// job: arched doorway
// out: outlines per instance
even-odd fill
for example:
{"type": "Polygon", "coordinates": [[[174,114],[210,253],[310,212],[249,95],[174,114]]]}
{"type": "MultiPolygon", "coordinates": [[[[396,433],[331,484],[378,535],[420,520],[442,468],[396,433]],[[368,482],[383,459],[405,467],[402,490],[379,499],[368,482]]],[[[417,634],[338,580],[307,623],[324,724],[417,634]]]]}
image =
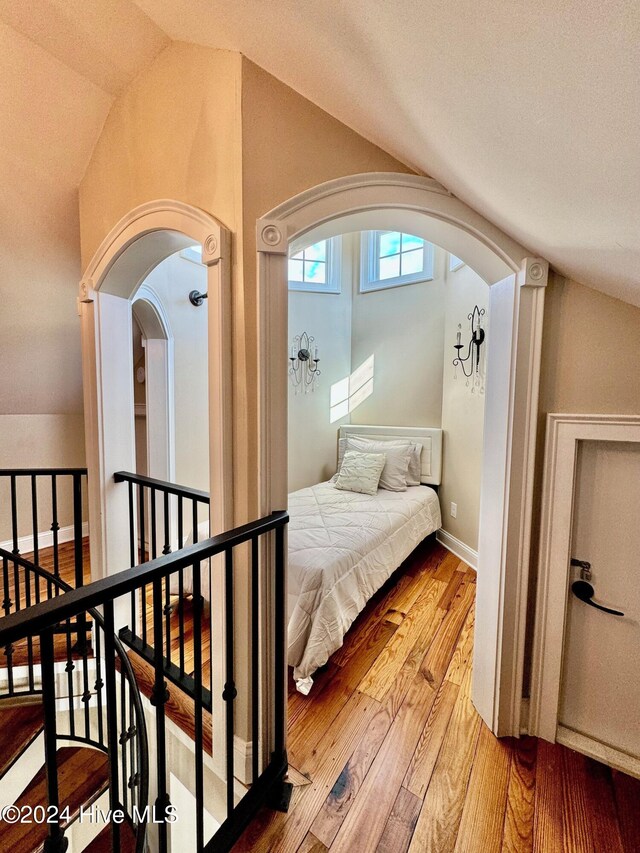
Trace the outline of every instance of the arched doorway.
{"type": "Polygon", "coordinates": [[[387,173],[372,173],[335,180],[306,191],[275,208],[257,223],[261,349],[261,511],[286,508],[287,496],[287,418],[287,256],[290,243],[313,229],[317,238],[333,237],[348,231],[367,229],[409,230],[465,260],[491,287],[492,344],[488,356],[484,456],[483,463],[473,701],[486,723],[498,736],[520,734],[534,460],[543,304],[549,264],[533,256],[432,180],[415,176],[387,173]]]}
{"type": "MultiPolygon", "coordinates": [[[[128,490],[114,482],[114,472],[134,470],[135,462],[132,332],[132,304],[139,294],[148,305],[136,308],[142,322],[155,329],[157,348],[156,380],[165,385],[164,412],[159,412],[158,428],[168,433],[157,447],[171,448],[170,342],[154,314],[152,294],[140,287],[149,273],[169,256],[198,244],[202,247],[202,263],[207,267],[207,307],[208,321],[209,444],[210,526],[212,535],[232,527],[232,420],[230,386],[231,381],[230,316],[231,277],[230,232],[208,213],[174,200],[160,200],[135,208],[112,229],[88,266],[80,284],[79,306],[82,338],[85,429],[89,492],[90,543],[93,580],[127,569],[131,565],[126,535],[122,535],[128,518],[128,490]]],[[[215,572],[212,582],[211,612],[211,648],[224,654],[224,581],[221,572],[215,572]]],[[[213,724],[215,744],[224,742],[224,720],[222,696],[223,666],[212,665],[213,724]]],[[[171,475],[171,452],[157,462],[171,475]]],[[[127,624],[127,613],[116,610],[117,627],[127,624]]],[[[222,752],[215,760],[219,765],[223,760],[222,752]]]]}

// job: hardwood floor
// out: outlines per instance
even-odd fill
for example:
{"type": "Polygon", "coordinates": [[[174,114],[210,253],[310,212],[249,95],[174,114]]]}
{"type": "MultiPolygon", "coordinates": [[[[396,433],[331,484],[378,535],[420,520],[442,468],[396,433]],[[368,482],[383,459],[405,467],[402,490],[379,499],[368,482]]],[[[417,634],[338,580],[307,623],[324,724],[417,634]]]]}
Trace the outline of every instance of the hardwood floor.
{"type": "Polygon", "coordinates": [[[309,697],[301,696],[290,682],[289,703],[289,756],[294,794],[288,814],[263,809],[234,848],[234,853],[322,853],[405,853],[498,853],[599,853],[640,851],[640,782],[562,747],[531,738],[497,740],[480,720],[470,700],[475,572],[437,544],[427,543],[411,557],[389,585],[377,594],[349,631],[344,644],[318,675],[309,697]]]}

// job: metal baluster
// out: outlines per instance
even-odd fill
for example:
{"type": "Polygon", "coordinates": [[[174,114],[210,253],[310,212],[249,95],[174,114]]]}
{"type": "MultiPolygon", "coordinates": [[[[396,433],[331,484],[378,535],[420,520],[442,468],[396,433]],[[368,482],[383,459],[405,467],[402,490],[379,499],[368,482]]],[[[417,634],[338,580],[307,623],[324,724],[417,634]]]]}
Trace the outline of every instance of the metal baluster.
{"type": "MultiPolygon", "coordinates": [[[[116,685],[114,604],[113,600],[104,602],[105,662],[105,674],[107,733],[109,764],[109,803],[111,811],[120,808],[118,762],[118,732],[116,685]]],[[[120,853],[120,826],[112,820],[111,827],[112,853],[120,853]]]]}
{"type": "Polygon", "coordinates": [[[120,689],[120,712],[121,720],[119,741],[121,749],[122,775],[122,799],[125,813],[128,813],[128,786],[127,763],[127,744],[129,737],[129,733],[127,725],[126,708],[126,682],[124,678],[124,674],[121,670],[120,689]]]}
{"type": "Polygon", "coordinates": [[[13,553],[17,555],[19,554],[18,540],[18,512],[17,505],[16,482],[16,475],[10,475],[10,482],[11,506],[12,533],[13,545],[13,553]]]}
{"type": "Polygon", "coordinates": [[[274,704],[274,720],[275,726],[274,749],[277,758],[286,761],[285,740],[285,635],[286,628],[285,619],[284,581],[285,562],[284,541],[284,529],[281,525],[275,529],[275,638],[275,668],[274,687],[275,691],[274,704]]]}
{"type": "Polygon", "coordinates": [[[8,561],[8,557],[3,554],[2,559],[3,594],[2,606],[4,611],[4,615],[7,616],[11,611],[12,601],[10,593],[10,585],[8,561]]]}
{"type": "Polygon", "coordinates": [[[156,489],[152,486],[150,489],[150,505],[151,527],[151,558],[155,559],[157,555],[157,531],[156,508],[156,489]]]}
{"type": "MultiPolygon", "coordinates": [[[[133,567],[137,565],[136,556],[135,527],[134,484],[129,480],[128,485],[129,517],[129,531],[130,553],[130,566],[133,567]]],[[[136,596],[137,592],[134,589],[130,594],[131,617],[130,622],[130,628],[133,635],[137,635],[136,616],[136,596]]]]}
{"type": "MultiPolygon", "coordinates": [[[[139,491],[140,540],[140,550],[146,559],[145,548],[146,544],[145,515],[145,487],[140,484],[139,491]]],[[[141,622],[142,620],[141,630],[143,643],[147,645],[147,608],[146,585],[143,585],[140,591],[141,595],[141,622]]],[[[144,563],[144,560],[139,561],[144,563]]]]}
{"type": "MultiPolygon", "coordinates": [[[[179,667],[182,675],[185,671],[185,658],[184,617],[184,584],[183,569],[181,568],[178,575],[178,606],[179,628],[179,667]]],[[[178,495],[178,548],[182,550],[184,543],[183,516],[183,498],[178,495]]]]}
{"type": "Polygon", "coordinates": [[[259,654],[260,644],[259,631],[260,623],[259,600],[259,540],[256,535],[251,541],[251,595],[252,647],[251,651],[252,705],[252,782],[255,783],[259,774],[259,654]]]}
{"type": "Polygon", "coordinates": [[[234,703],[237,693],[234,680],[234,603],[233,580],[233,553],[231,548],[226,548],[225,553],[225,681],[222,697],[226,704],[226,769],[227,801],[227,817],[230,817],[234,807],[234,703]]]}
{"type": "Polygon", "coordinates": [[[73,659],[73,655],[71,639],[72,633],[72,627],[71,618],[66,619],[66,651],[67,659],[65,669],[67,676],[68,701],[69,711],[69,724],[71,737],[75,736],[75,720],[74,701],[73,678],[73,673],[75,666],[73,659]]]}
{"type": "Polygon", "coordinates": [[[59,530],[60,526],[58,520],[57,493],[57,478],[54,473],[51,478],[52,498],[52,521],[51,528],[53,539],[53,556],[54,574],[59,578],[59,530]]]}
{"type": "MultiPolygon", "coordinates": [[[[84,647],[81,652],[82,658],[83,693],[81,699],[84,705],[84,717],[85,735],[87,739],[90,739],[90,710],[89,706],[91,698],[91,692],[89,688],[88,657],[88,645],[86,642],[86,632],[84,638],[85,642],[84,647]]],[[[87,623],[86,616],[83,612],[82,617],[85,633],[87,629],[87,623]]],[[[75,621],[80,622],[80,614],[78,614],[75,621]]]]}
{"type": "Polygon", "coordinates": [[[73,515],[74,537],[74,556],[75,578],[75,588],[81,588],[84,583],[82,520],[82,485],[80,472],[72,475],[73,483],[73,515]]]}
{"type": "MultiPolygon", "coordinates": [[[[165,631],[166,653],[167,663],[171,664],[171,613],[170,590],[170,578],[168,575],[165,582],[165,603],[164,607],[165,619],[165,631]]],[[[163,495],[163,513],[164,535],[164,545],[161,554],[165,555],[171,552],[169,537],[169,494],[165,491],[163,495]]]]}
{"type": "MultiPolygon", "coordinates": [[[[194,741],[195,776],[196,821],[196,851],[202,851],[204,847],[204,814],[203,739],[202,641],[202,607],[199,599],[194,606],[194,624],[193,635],[194,657],[194,706],[195,718],[194,741]]],[[[200,561],[196,561],[192,568],[194,588],[200,589],[201,569],[200,561]]]]}
{"type": "MultiPolygon", "coordinates": [[[[28,664],[28,675],[29,691],[33,692],[35,688],[34,667],[33,636],[29,635],[27,638],[28,664]]],[[[26,603],[25,605],[28,609],[31,605],[31,584],[30,573],[27,568],[25,571],[25,591],[26,603]]]]}
{"type": "Polygon", "coordinates": [[[101,644],[101,627],[98,623],[94,621],[95,650],[96,672],[96,679],[94,687],[96,693],[97,709],[98,737],[98,741],[102,746],[106,745],[104,739],[103,703],[102,700],[102,690],[104,683],[102,679],[101,644]]]}
{"type": "MultiPolygon", "coordinates": [[[[33,546],[33,562],[37,567],[39,564],[39,548],[38,525],[37,487],[36,474],[31,474],[31,492],[32,514],[33,546]]],[[[39,602],[39,593],[36,597],[36,601],[39,602]]]]}
{"type": "MultiPolygon", "coordinates": [[[[160,615],[162,611],[162,578],[153,580],[153,610],[154,660],[155,678],[151,702],[155,706],[157,763],[157,798],[155,806],[155,819],[166,815],[166,808],[170,805],[167,787],[165,718],[165,704],[169,697],[169,693],[164,677],[162,622],[160,615]]],[[[167,825],[164,819],[158,826],[159,845],[160,853],[167,853],[167,825]]]]}
{"type": "Polygon", "coordinates": [[[58,819],[59,801],[57,754],[56,705],[54,662],[54,640],[53,629],[49,628],[40,634],[40,642],[42,677],[42,688],[44,723],[44,742],[45,768],[47,795],[47,805],[51,808],[48,826],[48,838],[45,844],[45,850],[49,853],[64,853],[67,843],[58,819]]]}

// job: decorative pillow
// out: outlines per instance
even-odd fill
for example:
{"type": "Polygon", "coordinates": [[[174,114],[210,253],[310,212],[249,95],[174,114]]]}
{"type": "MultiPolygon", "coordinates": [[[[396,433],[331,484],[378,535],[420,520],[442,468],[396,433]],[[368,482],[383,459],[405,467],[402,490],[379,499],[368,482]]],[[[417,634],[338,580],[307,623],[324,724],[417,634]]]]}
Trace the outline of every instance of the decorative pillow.
{"type": "Polygon", "coordinates": [[[385,453],[366,453],[355,451],[345,451],[341,468],[337,475],[335,485],[337,489],[370,495],[376,495],[381,474],[385,465],[386,457],[385,453]]]}
{"type": "Polygon", "coordinates": [[[340,471],[343,457],[345,452],[351,450],[370,453],[384,453],[386,457],[386,463],[379,482],[379,487],[391,491],[406,491],[407,485],[419,484],[419,466],[417,483],[414,476],[409,476],[409,466],[415,454],[412,448],[414,443],[409,441],[377,440],[354,435],[350,435],[345,438],[339,440],[338,471],[340,471]]]}

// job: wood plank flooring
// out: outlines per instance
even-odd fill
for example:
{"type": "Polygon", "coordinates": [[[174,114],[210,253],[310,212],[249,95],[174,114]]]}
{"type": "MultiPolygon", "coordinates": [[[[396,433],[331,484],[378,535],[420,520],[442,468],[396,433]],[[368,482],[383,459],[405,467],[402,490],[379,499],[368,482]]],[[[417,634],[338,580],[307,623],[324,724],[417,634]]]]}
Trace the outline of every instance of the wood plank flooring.
{"type": "Polygon", "coordinates": [[[528,738],[497,740],[480,720],[470,700],[474,616],[475,572],[440,546],[430,541],[419,548],[355,621],[342,647],[317,676],[309,697],[297,693],[291,681],[289,691],[289,756],[294,793],[288,814],[263,809],[234,848],[234,853],[406,853],[575,853],[638,853],[640,849],[640,782],[563,747],[528,738]]]}

